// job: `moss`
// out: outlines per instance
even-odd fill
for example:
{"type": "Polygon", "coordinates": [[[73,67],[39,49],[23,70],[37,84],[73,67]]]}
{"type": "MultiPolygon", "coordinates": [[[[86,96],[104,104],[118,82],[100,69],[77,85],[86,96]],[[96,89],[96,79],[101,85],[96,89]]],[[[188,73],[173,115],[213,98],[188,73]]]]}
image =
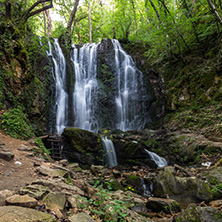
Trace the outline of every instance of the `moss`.
{"type": "Polygon", "coordinates": [[[198,187],[198,192],[197,197],[201,199],[199,200],[206,200],[204,201],[208,202],[213,199],[213,194],[211,189],[209,185],[203,182],[201,182],[198,187]]]}
{"type": "Polygon", "coordinates": [[[116,180],[113,179],[109,181],[109,185],[113,191],[122,190],[123,190],[123,186],[120,184],[122,183],[120,183],[116,180]]]}

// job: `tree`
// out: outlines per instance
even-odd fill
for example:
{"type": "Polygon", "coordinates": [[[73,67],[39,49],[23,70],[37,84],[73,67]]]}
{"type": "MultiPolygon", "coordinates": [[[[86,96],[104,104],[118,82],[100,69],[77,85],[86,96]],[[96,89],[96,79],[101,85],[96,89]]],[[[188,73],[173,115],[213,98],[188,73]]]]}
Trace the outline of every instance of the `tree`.
{"type": "Polygon", "coordinates": [[[89,17],[88,15],[89,19],[89,42],[92,43],[92,28],[91,15],[91,1],[89,0],[89,13],[88,11],[89,17]]]}
{"type": "Polygon", "coordinates": [[[77,9],[79,4],[79,0],[76,0],[71,14],[69,20],[67,27],[66,34],[67,32],[70,36],[71,33],[71,30],[75,17],[77,9]]]}
{"type": "MultiPolygon", "coordinates": [[[[222,19],[215,6],[211,0],[208,0],[208,3],[210,7],[212,12],[215,16],[219,23],[222,25],[222,19]]],[[[221,2],[220,3],[221,5],[221,2]]]]}

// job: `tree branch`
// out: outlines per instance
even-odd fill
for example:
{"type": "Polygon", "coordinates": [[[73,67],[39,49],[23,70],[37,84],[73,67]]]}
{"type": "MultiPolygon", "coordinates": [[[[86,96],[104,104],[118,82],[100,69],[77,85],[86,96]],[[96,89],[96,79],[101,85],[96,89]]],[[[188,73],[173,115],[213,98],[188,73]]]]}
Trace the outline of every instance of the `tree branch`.
{"type": "Polygon", "coordinates": [[[38,1],[31,6],[24,14],[21,19],[20,24],[20,25],[24,25],[28,19],[29,18],[33,16],[42,12],[43,11],[45,11],[53,7],[52,0],[40,0],[38,1]],[[45,3],[47,2],[50,2],[50,4],[46,6],[41,7],[43,8],[38,9],[33,12],[30,12],[40,4],[45,3]]]}
{"type": "Polygon", "coordinates": [[[208,3],[211,9],[211,10],[216,17],[220,24],[222,25],[222,19],[219,14],[215,6],[211,0],[208,0],[208,3]]]}

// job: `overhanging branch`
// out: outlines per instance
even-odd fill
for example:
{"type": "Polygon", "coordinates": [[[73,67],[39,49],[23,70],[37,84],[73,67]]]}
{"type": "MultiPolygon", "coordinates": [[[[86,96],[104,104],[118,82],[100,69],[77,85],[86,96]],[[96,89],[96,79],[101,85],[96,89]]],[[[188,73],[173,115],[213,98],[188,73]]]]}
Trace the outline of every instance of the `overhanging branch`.
{"type": "Polygon", "coordinates": [[[20,25],[24,25],[27,21],[29,18],[33,16],[49,9],[53,7],[53,5],[52,0],[40,0],[38,1],[31,6],[24,14],[21,19],[20,24],[20,25]],[[46,6],[43,6],[43,7],[32,12],[32,10],[36,8],[39,4],[45,3],[49,2],[50,4],[46,6]]]}

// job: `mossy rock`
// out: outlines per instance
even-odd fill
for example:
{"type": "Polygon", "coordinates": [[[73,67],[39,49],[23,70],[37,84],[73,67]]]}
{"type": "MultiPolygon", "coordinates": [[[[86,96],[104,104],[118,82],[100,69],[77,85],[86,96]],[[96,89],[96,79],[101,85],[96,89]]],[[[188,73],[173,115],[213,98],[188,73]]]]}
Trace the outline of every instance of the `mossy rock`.
{"type": "Polygon", "coordinates": [[[150,197],[147,202],[146,204],[147,208],[151,209],[152,211],[157,212],[163,211],[164,213],[169,214],[173,212],[180,212],[181,210],[181,208],[178,202],[174,201],[176,200],[168,199],[158,198],[150,197]]]}
{"type": "Polygon", "coordinates": [[[142,195],[144,191],[143,188],[143,186],[141,178],[137,177],[139,176],[133,175],[127,175],[125,180],[122,183],[126,190],[130,190],[138,194],[142,195]]]}
{"type": "Polygon", "coordinates": [[[63,133],[62,134],[63,141],[64,143],[63,154],[68,160],[72,162],[76,162],[83,165],[87,165],[89,166],[93,164],[100,165],[102,165],[103,155],[103,148],[100,137],[98,134],[93,133],[89,131],[76,128],[70,128],[65,128],[63,133]]]}
{"type": "Polygon", "coordinates": [[[222,213],[217,210],[217,209],[209,207],[199,207],[194,204],[192,204],[188,206],[182,213],[175,217],[174,218],[173,222],[212,222],[217,222],[222,221],[222,213]]]}
{"type": "Polygon", "coordinates": [[[176,200],[181,203],[194,203],[203,201],[208,202],[213,198],[212,192],[209,185],[204,182],[205,181],[200,180],[195,177],[182,177],[174,176],[168,169],[169,167],[164,168],[166,169],[161,170],[154,182],[154,195],[158,197],[165,197],[165,199],[168,195],[169,197],[176,200]]]}

